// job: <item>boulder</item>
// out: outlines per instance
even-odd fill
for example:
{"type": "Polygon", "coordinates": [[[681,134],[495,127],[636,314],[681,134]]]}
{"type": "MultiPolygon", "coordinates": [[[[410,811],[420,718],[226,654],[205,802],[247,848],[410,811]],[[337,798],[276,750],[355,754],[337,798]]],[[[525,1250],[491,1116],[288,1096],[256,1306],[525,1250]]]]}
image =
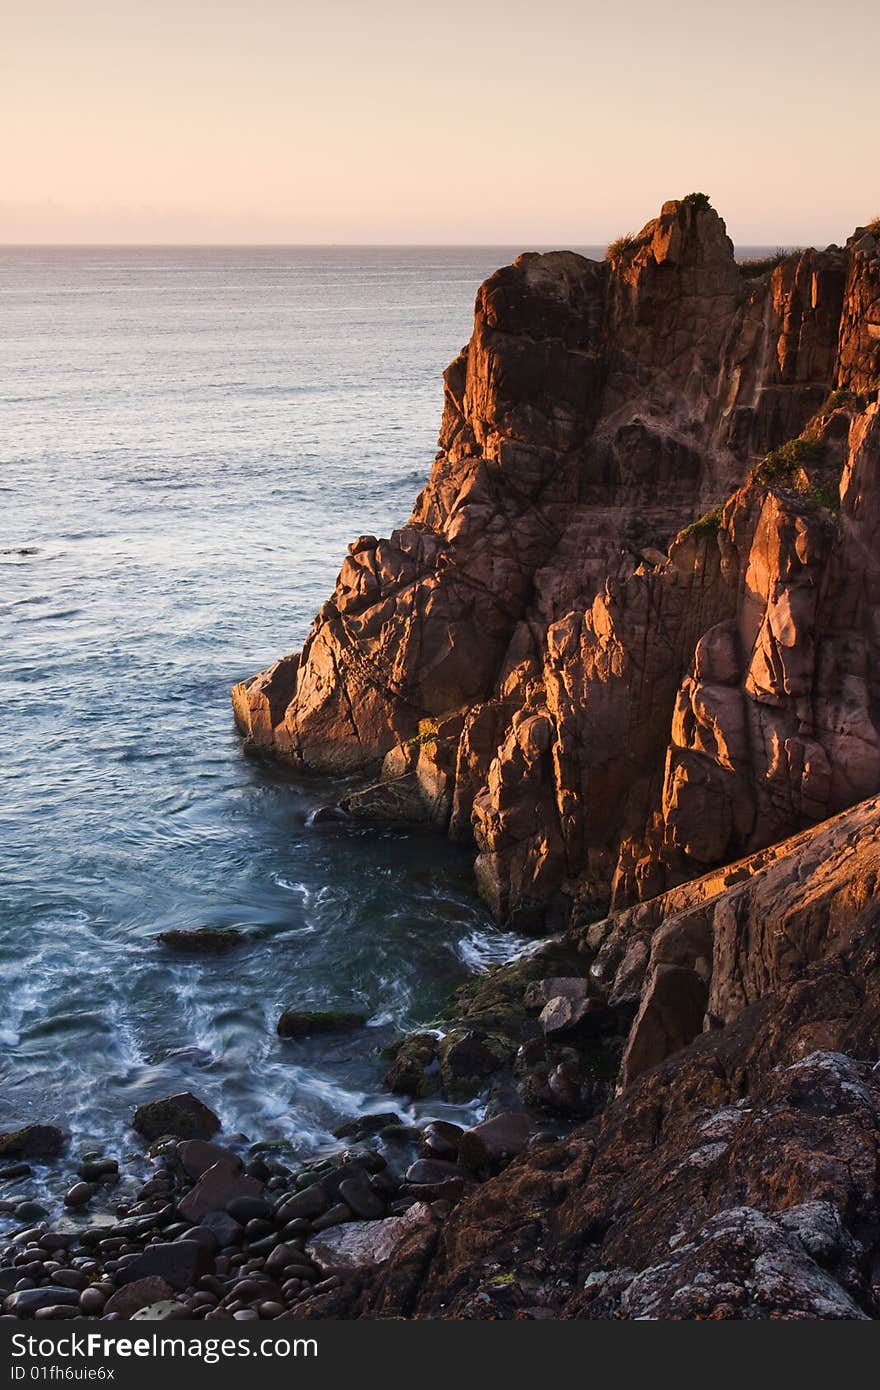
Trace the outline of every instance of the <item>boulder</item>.
{"type": "Polygon", "coordinates": [[[453,1028],[441,1041],[438,1048],[440,1069],[444,1092],[449,1100],[467,1100],[480,1091],[488,1078],[505,1066],[512,1064],[517,1045],[507,1037],[475,1028],[453,1028]]]}
{"type": "Polygon", "coordinates": [[[459,1153],[460,1163],[464,1168],[476,1173],[490,1171],[505,1161],[525,1152],[528,1147],[530,1128],[529,1116],[520,1112],[503,1112],[467,1130],[462,1136],[459,1153]]]}
{"type": "Polygon", "coordinates": [[[384,1079],[384,1084],[393,1094],[424,1097],[434,1094],[439,1087],[439,1073],[435,1064],[437,1053],[437,1039],[433,1033],[416,1033],[394,1045],[392,1064],[384,1079]]]}
{"type": "Polygon", "coordinates": [[[178,1144],[177,1152],[182,1165],[188,1176],[193,1179],[198,1179],[209,1169],[219,1164],[227,1166],[235,1172],[241,1169],[241,1159],[230,1150],[218,1145],[199,1139],[185,1140],[178,1144]]]}
{"type": "Polygon", "coordinates": [[[213,1264],[213,1257],[200,1243],[190,1240],[180,1240],[171,1242],[162,1242],[147,1246],[142,1253],[121,1256],[116,1274],[117,1282],[122,1286],[153,1276],[160,1278],[176,1290],[182,1290],[194,1283],[203,1274],[208,1272],[213,1264]]]}
{"type": "Polygon", "coordinates": [[[194,1223],[200,1223],[210,1212],[227,1211],[238,1198],[256,1198],[262,1201],[263,1183],[238,1171],[224,1159],[203,1172],[192,1189],[178,1203],[178,1210],[183,1218],[194,1223]]]}
{"type": "Polygon", "coordinates": [[[130,1318],[141,1309],[161,1300],[170,1299],[173,1293],[173,1287],[161,1277],[154,1275],[140,1278],[128,1283],[111,1295],[104,1306],[104,1313],[119,1313],[123,1319],[130,1318]]]}
{"type": "Polygon", "coordinates": [[[189,1092],[144,1103],[136,1110],[132,1125],[133,1129],[149,1142],[168,1136],[180,1139],[209,1139],[221,1129],[221,1121],[210,1108],[189,1092]]]}
{"type": "Polygon", "coordinates": [[[425,1203],[414,1203],[403,1215],[376,1221],[363,1221],[334,1228],[314,1237],[307,1244],[307,1253],[325,1274],[344,1274],[373,1269],[388,1260],[400,1243],[419,1225],[433,1223],[430,1207],[425,1203]]]}
{"type": "Polygon", "coordinates": [[[15,1131],[0,1134],[0,1159],[23,1159],[48,1160],[57,1157],[63,1150],[66,1144],[66,1136],[61,1129],[50,1125],[32,1124],[15,1131]]]}
{"type": "Polygon", "coordinates": [[[341,1125],[332,1131],[335,1138],[357,1141],[374,1136],[389,1126],[399,1124],[399,1117],[397,1112],[381,1112],[359,1116],[341,1125]]]}
{"type": "Polygon", "coordinates": [[[453,1160],[457,1157],[461,1140],[464,1130],[460,1126],[444,1121],[432,1121],[423,1130],[420,1137],[420,1151],[424,1157],[453,1160]]]}

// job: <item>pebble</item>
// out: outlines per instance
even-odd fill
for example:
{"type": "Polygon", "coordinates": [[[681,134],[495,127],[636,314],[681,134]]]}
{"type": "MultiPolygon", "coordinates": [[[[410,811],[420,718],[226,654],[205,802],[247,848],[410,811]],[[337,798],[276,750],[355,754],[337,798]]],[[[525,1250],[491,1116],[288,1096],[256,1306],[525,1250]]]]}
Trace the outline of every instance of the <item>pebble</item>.
{"type": "Polygon", "coordinates": [[[282,1316],[285,1312],[285,1308],[283,1304],[272,1301],[268,1301],[258,1305],[258,1312],[260,1317],[267,1320],[282,1316]]]}
{"type": "Polygon", "coordinates": [[[7,1165],[0,1169],[0,1180],[9,1181],[17,1180],[31,1175],[33,1170],[29,1164],[24,1162],[20,1162],[7,1165]]]}
{"type": "Polygon", "coordinates": [[[89,1202],[95,1193],[95,1187],[90,1183],[84,1181],[76,1184],[69,1189],[65,1195],[64,1200],[65,1205],[69,1207],[80,1207],[89,1202]]]}
{"type": "Polygon", "coordinates": [[[82,1312],[89,1316],[96,1316],[102,1312],[106,1301],[105,1296],[99,1288],[92,1286],[84,1289],[80,1296],[79,1305],[82,1312]]]}
{"type": "Polygon", "coordinates": [[[351,1220],[353,1213],[346,1203],[337,1203],[321,1216],[316,1218],[312,1224],[313,1230],[317,1232],[351,1220]]]}
{"type": "Polygon", "coordinates": [[[47,1217],[49,1214],[46,1209],[36,1202],[32,1201],[25,1201],[20,1203],[14,1208],[13,1215],[17,1221],[39,1221],[47,1217]]]}

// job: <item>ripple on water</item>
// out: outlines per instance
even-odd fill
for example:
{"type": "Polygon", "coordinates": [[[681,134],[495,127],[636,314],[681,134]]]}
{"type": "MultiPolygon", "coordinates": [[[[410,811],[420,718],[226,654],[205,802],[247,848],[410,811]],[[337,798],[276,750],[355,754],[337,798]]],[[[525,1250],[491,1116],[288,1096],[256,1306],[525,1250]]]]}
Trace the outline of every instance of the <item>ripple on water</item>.
{"type": "Polygon", "coordinates": [[[230,683],[300,645],[354,534],[384,534],[405,519],[433,458],[440,403],[439,373],[466,335],[476,286],[508,252],[283,251],[10,253],[3,272],[15,282],[0,349],[0,460],[8,500],[0,517],[0,676],[8,699],[1,754],[8,781],[0,807],[0,892],[0,1128],[37,1120],[64,1124],[77,1144],[125,1146],[132,1109],[150,1096],[191,1088],[219,1112],[228,1131],[287,1142],[302,1154],[331,1143],[331,1129],[362,1110],[398,1108],[404,1118],[478,1113],[433,1101],[400,1107],[382,1092],[382,1048],[397,1030],[430,1022],[458,982],[521,944],[495,931],[472,893],[467,853],[436,838],[365,826],[309,825],[311,814],[342,791],[242,757],[228,709],[230,683]],[[279,1011],[296,1006],[356,1008],[369,1017],[369,1028],[356,1036],[284,1042],[274,1032],[279,1011]],[[251,935],[240,951],[209,961],[174,958],[153,939],[163,929],[233,924],[251,935]],[[360,321],[356,348],[338,326],[360,321]]]}

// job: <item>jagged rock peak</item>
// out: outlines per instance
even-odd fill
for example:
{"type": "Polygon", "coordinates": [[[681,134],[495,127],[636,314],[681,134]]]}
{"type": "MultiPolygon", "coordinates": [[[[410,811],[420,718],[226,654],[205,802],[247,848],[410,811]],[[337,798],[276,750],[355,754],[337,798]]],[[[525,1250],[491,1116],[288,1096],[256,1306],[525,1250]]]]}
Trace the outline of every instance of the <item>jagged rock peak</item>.
{"type": "Polygon", "coordinates": [[[861,229],[844,248],[797,252],[765,267],[738,266],[724,224],[702,194],[669,203],[638,234],[614,245],[603,263],[567,251],[524,255],[491,276],[477,293],[472,339],[447,370],[439,454],[408,523],[384,540],[365,534],[350,546],[333,594],[317,616],[303,650],[234,688],[236,718],[251,747],[323,772],[363,772],[374,784],[346,801],[348,814],[430,821],[475,845],[477,882],[498,917],[541,927],[577,900],[598,910],[652,895],[735,855],[749,853],[880,788],[880,639],[873,616],[880,593],[872,517],[877,507],[880,262],[876,229],[861,229]]]}

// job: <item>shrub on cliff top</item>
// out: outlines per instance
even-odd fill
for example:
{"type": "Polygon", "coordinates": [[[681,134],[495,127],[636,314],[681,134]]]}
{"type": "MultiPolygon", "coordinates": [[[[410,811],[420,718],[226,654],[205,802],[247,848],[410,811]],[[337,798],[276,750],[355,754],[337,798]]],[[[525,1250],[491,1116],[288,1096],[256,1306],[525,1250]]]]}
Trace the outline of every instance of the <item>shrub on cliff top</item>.
{"type": "Polygon", "coordinates": [[[692,192],[685,196],[682,202],[690,206],[696,210],[706,210],[711,208],[710,196],[702,192],[692,192]]]}
{"type": "Polygon", "coordinates": [[[797,438],[788,441],[766,455],[754,470],[754,480],[763,484],[791,482],[800,468],[810,464],[816,465],[822,462],[825,455],[825,445],[819,441],[797,438]]]}
{"type": "Polygon", "coordinates": [[[867,224],[866,229],[868,232],[877,237],[880,237],[880,214],[870,220],[867,224]]]}
{"type": "Polygon", "coordinates": [[[765,257],[750,258],[742,260],[738,264],[739,269],[744,278],[749,279],[757,278],[773,270],[788,258],[793,253],[781,247],[777,247],[775,252],[765,257]]]}
{"type": "Polygon", "coordinates": [[[636,244],[636,238],[634,234],[628,233],[619,236],[609,244],[605,251],[607,261],[615,262],[628,252],[633,249],[636,244]]]}
{"type": "Polygon", "coordinates": [[[691,536],[716,535],[720,529],[722,521],[723,507],[719,505],[705,513],[683,530],[682,535],[687,537],[691,536]]]}

